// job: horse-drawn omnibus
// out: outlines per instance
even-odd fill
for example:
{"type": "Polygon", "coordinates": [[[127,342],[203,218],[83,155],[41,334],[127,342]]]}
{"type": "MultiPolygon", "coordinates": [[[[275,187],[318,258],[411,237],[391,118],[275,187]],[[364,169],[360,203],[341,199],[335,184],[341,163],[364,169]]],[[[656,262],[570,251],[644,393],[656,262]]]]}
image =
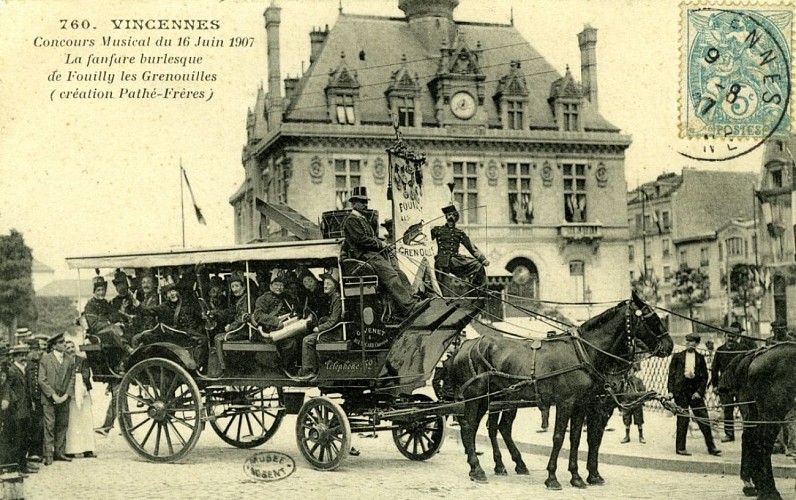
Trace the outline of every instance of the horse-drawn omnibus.
{"type": "Polygon", "coordinates": [[[477,300],[465,298],[432,298],[418,311],[398,324],[389,324],[387,300],[375,273],[366,262],[340,259],[342,239],[253,244],[210,249],[183,249],[158,252],[67,258],[69,268],[109,273],[118,270],[132,276],[144,269],[161,278],[168,275],[179,279],[184,298],[208,308],[204,289],[210,281],[227,283],[234,272],[244,276],[247,312],[232,338],[226,335],[224,322],[206,322],[199,331],[185,331],[161,322],[146,330],[134,349],[105,341],[100,333],[88,328],[84,350],[96,380],[119,384],[117,406],[121,432],[135,453],[154,462],[172,462],[184,458],[195,446],[206,423],[227,443],[238,448],[253,448],[270,440],[286,414],[297,414],[296,431],[298,446],[306,460],[317,469],[334,469],[345,459],[351,446],[351,432],[391,431],[398,450],[411,460],[424,460],[433,456],[443,444],[445,407],[414,391],[425,385],[446,349],[478,312],[477,300]],[[296,274],[300,270],[318,277],[322,272],[336,276],[343,312],[339,322],[318,335],[316,350],[319,369],[316,377],[308,380],[296,376],[303,336],[310,333],[311,323],[301,312],[274,331],[266,332],[251,321],[258,286],[267,286],[267,276],[277,271],[296,274]],[[215,356],[213,338],[220,334],[228,338],[220,344],[224,370],[220,376],[209,377],[208,366],[215,356]],[[305,389],[317,387],[321,396],[306,398],[305,389]]]}

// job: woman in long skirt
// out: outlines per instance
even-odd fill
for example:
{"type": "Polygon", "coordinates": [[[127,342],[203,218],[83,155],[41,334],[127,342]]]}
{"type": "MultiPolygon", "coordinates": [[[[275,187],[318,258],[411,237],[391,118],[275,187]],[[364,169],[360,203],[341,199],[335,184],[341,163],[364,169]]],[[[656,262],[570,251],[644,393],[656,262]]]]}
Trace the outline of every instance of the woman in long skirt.
{"type": "Polygon", "coordinates": [[[74,340],[67,340],[67,353],[75,355],[75,387],[74,396],[70,401],[70,411],[66,439],[66,453],[69,457],[80,453],[85,458],[92,458],[96,457],[94,452],[95,446],[93,427],[93,415],[92,402],[90,394],[91,386],[90,371],[85,357],[75,353],[75,344],[74,340]]]}

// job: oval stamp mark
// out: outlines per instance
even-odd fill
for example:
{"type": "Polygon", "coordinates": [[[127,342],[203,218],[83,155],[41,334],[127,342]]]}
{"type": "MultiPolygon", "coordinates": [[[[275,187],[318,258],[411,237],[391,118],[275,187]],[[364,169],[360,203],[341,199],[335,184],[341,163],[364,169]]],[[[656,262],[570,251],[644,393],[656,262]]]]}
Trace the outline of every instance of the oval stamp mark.
{"type": "Polygon", "coordinates": [[[705,140],[702,150],[695,154],[680,153],[692,159],[719,161],[737,157],[756,149],[769,137],[788,137],[790,128],[792,10],[769,8],[730,9],[685,4],[683,8],[683,71],[681,75],[681,132],[686,138],[705,140]]]}
{"type": "Polygon", "coordinates": [[[280,480],[288,477],[294,472],[296,468],[294,459],[288,455],[283,453],[270,451],[256,453],[245,460],[243,468],[246,475],[254,479],[268,482],[280,480]]]}

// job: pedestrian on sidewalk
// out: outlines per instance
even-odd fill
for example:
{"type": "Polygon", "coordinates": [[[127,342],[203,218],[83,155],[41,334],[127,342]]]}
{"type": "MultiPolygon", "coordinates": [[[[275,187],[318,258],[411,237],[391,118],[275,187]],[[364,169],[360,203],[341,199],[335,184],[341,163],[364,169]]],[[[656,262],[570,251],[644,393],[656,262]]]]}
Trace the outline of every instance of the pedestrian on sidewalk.
{"type": "Polygon", "coordinates": [[[48,344],[53,350],[41,358],[38,382],[41,388],[44,422],[44,465],[51,465],[53,460],[72,461],[65,454],[66,434],[69,418],[69,401],[74,395],[74,385],[75,379],[74,358],[66,352],[64,334],[60,333],[50,338],[48,344]]]}
{"type": "MultiPolygon", "coordinates": [[[[95,444],[93,430],[93,414],[92,401],[90,393],[91,385],[90,370],[85,356],[77,355],[75,347],[75,341],[69,339],[66,343],[67,352],[75,356],[75,394],[69,403],[70,407],[69,420],[66,437],[66,456],[73,457],[78,454],[82,454],[83,458],[95,458],[95,444]]],[[[79,341],[82,336],[73,331],[72,335],[79,341]]]]}
{"type": "MultiPolygon", "coordinates": [[[[631,426],[634,421],[638,429],[639,441],[642,445],[646,443],[643,432],[644,416],[643,403],[622,411],[622,417],[625,428],[625,436],[621,442],[623,444],[631,442],[630,433],[631,426]]],[[[644,393],[646,390],[644,383],[638,375],[640,372],[640,367],[639,363],[633,363],[627,382],[624,392],[630,394],[634,394],[644,393]]]]}
{"type": "Polygon", "coordinates": [[[686,349],[672,356],[669,368],[668,379],[668,388],[669,396],[673,398],[676,405],[682,410],[683,414],[678,414],[676,432],[676,451],[678,455],[690,456],[692,454],[686,450],[686,440],[689,421],[688,409],[691,408],[694,418],[703,434],[708,451],[712,455],[717,456],[721,454],[720,450],[716,448],[708,420],[709,419],[705,403],[705,395],[708,379],[707,365],[704,356],[696,350],[696,346],[701,340],[699,335],[691,333],[686,336],[686,349]]]}
{"type": "MultiPolygon", "coordinates": [[[[751,339],[740,336],[745,330],[738,320],[730,324],[726,342],[717,348],[711,369],[711,381],[714,391],[718,391],[721,374],[725,372],[731,361],[739,355],[756,348],[755,342],[751,339]]],[[[724,421],[724,436],[720,442],[731,442],[735,440],[734,417],[738,401],[737,395],[729,392],[717,392],[722,406],[724,421]]]]}

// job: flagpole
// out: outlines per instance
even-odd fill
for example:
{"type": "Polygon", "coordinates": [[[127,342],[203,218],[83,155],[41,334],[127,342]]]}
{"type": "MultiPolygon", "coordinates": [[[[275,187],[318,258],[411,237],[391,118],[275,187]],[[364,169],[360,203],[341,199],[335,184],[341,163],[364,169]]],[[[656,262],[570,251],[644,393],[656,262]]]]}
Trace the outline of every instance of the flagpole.
{"type": "Polygon", "coordinates": [[[182,237],[182,247],[185,248],[185,220],[184,211],[183,178],[183,168],[182,163],[180,157],[180,168],[179,172],[180,178],[180,197],[181,215],[182,237]]]}

